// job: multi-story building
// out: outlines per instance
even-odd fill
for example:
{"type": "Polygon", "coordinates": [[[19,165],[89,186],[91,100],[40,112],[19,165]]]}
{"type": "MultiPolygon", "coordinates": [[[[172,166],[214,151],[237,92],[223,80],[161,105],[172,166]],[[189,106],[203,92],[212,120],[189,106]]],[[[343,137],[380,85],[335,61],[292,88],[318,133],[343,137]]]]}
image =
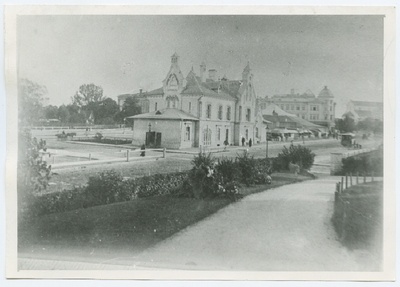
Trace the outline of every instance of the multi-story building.
{"type": "Polygon", "coordinates": [[[130,117],[133,121],[133,143],[139,145],[144,143],[148,132],[157,132],[161,138],[161,146],[172,148],[183,148],[205,146],[222,146],[226,143],[237,145],[241,144],[243,139],[247,142],[251,140],[255,143],[255,137],[260,127],[256,127],[256,96],[253,83],[253,76],[249,64],[244,68],[241,80],[229,80],[225,78],[218,78],[216,69],[210,69],[207,76],[205,63],[200,64],[200,72],[197,76],[193,69],[184,77],[179,66],[179,56],[175,53],[171,58],[171,63],[169,71],[162,82],[162,86],[154,90],[130,95],[120,95],[118,99],[119,105],[122,105],[127,96],[139,97],[142,108],[142,114],[130,117]]]}
{"type": "Polygon", "coordinates": [[[290,94],[280,94],[269,97],[258,99],[258,108],[262,110],[266,108],[270,104],[275,104],[280,107],[283,111],[287,112],[317,125],[324,126],[328,128],[334,127],[336,103],[334,101],[334,97],[330,90],[325,86],[320,92],[317,98],[309,89],[304,94],[295,93],[293,88],[290,94]]]}
{"type": "Polygon", "coordinates": [[[352,101],[349,101],[346,107],[346,111],[343,115],[343,117],[347,115],[354,119],[356,123],[357,122],[364,119],[368,118],[380,120],[382,121],[383,119],[383,103],[381,102],[356,101],[351,100],[352,101]]]}

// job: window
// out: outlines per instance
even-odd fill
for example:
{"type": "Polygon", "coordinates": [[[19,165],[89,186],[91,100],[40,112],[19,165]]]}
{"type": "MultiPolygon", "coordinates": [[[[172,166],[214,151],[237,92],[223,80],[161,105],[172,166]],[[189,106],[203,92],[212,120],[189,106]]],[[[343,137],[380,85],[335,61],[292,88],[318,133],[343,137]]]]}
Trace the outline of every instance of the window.
{"type": "Polygon", "coordinates": [[[286,110],[289,110],[289,105],[286,105],[286,110]]]}
{"type": "Polygon", "coordinates": [[[228,140],[229,138],[229,129],[226,129],[225,139],[228,143],[230,141],[228,140]]]}
{"type": "Polygon", "coordinates": [[[222,111],[223,107],[221,106],[219,106],[218,113],[218,119],[222,120],[222,111]]]}
{"type": "Polygon", "coordinates": [[[221,139],[221,129],[219,126],[217,129],[217,141],[220,141],[221,139]]]}
{"type": "Polygon", "coordinates": [[[299,111],[300,110],[300,106],[296,106],[296,110],[299,111]]]}
{"type": "Polygon", "coordinates": [[[157,111],[157,102],[155,102],[155,111],[157,111]]]}
{"type": "Polygon", "coordinates": [[[284,109],[284,105],[282,103],[281,108],[282,109],[284,109]]]}
{"type": "Polygon", "coordinates": [[[303,112],[305,110],[305,106],[303,104],[302,108],[303,112]]]}
{"type": "Polygon", "coordinates": [[[245,133],[246,135],[246,141],[248,139],[249,133],[247,128],[245,133]]]}
{"type": "Polygon", "coordinates": [[[328,119],[328,115],[326,113],[325,118],[326,121],[328,119]]]}
{"type": "Polygon", "coordinates": [[[257,126],[255,132],[256,130],[256,136],[258,139],[259,135],[259,131],[257,126]]]}
{"type": "Polygon", "coordinates": [[[330,106],[330,111],[332,111],[332,106],[330,106]]]}
{"type": "Polygon", "coordinates": [[[246,121],[250,121],[251,119],[251,110],[249,109],[247,109],[246,114],[246,121]]]}
{"type": "Polygon", "coordinates": [[[231,120],[231,107],[227,107],[227,112],[226,116],[227,120],[231,120]]]}
{"type": "Polygon", "coordinates": [[[291,105],[291,110],[294,110],[294,105],[291,105]]]}
{"type": "Polygon", "coordinates": [[[207,107],[207,118],[210,119],[211,117],[211,104],[208,104],[207,107]]]}
{"type": "Polygon", "coordinates": [[[186,141],[190,141],[190,126],[187,126],[185,130],[185,139],[186,141]]]}
{"type": "Polygon", "coordinates": [[[209,129],[204,129],[203,132],[203,145],[207,146],[211,145],[211,138],[212,132],[211,134],[211,129],[207,128],[209,129]]]}
{"type": "Polygon", "coordinates": [[[318,111],[318,106],[311,106],[311,111],[318,111]]]}
{"type": "Polygon", "coordinates": [[[239,121],[243,120],[242,119],[242,106],[239,106],[239,121]]]}
{"type": "Polygon", "coordinates": [[[189,102],[188,105],[188,110],[190,114],[191,112],[191,107],[192,109],[191,102],[189,102]]]}

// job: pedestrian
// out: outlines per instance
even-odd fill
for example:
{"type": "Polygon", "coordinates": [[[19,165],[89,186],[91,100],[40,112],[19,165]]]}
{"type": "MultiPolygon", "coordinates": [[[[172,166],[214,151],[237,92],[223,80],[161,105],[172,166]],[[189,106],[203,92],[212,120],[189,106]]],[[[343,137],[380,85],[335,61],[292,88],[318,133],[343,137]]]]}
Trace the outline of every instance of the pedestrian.
{"type": "Polygon", "coordinates": [[[242,146],[246,145],[245,144],[245,139],[246,138],[242,137],[242,146]]]}
{"type": "Polygon", "coordinates": [[[143,157],[145,156],[145,145],[144,143],[141,147],[141,151],[140,156],[143,157]]]}
{"type": "Polygon", "coordinates": [[[252,139],[250,139],[249,142],[249,148],[253,147],[252,146],[252,139]]]}

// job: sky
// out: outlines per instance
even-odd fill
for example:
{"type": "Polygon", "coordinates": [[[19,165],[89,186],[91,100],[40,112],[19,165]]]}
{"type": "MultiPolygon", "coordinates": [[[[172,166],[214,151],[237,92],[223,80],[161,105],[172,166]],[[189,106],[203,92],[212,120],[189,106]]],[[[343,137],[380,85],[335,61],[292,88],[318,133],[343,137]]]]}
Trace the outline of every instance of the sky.
{"type": "Polygon", "coordinates": [[[170,67],[170,56],[176,52],[179,56],[179,65],[185,77],[192,67],[199,74],[199,65],[204,61],[209,69],[216,69],[220,77],[225,76],[229,79],[240,79],[242,72],[248,61],[254,75],[254,84],[258,98],[288,92],[292,89],[301,94],[309,88],[316,96],[325,85],[331,90],[337,103],[337,118],[344,112],[346,103],[350,100],[383,101],[383,16],[272,16],[268,15],[256,16],[201,16],[119,15],[107,16],[97,15],[87,16],[59,15],[54,16],[19,16],[17,24],[18,60],[18,76],[48,87],[49,103],[55,105],[68,104],[80,85],[92,83],[103,87],[105,96],[116,99],[119,94],[159,88],[170,67]]]}

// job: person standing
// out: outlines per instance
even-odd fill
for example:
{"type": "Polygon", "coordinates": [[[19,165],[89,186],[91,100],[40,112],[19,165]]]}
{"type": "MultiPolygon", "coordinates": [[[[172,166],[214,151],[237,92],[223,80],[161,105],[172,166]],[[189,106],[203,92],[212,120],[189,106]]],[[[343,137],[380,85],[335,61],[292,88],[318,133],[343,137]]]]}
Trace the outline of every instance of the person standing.
{"type": "Polygon", "coordinates": [[[249,142],[249,148],[253,147],[252,146],[252,139],[250,139],[249,142]]]}
{"type": "Polygon", "coordinates": [[[242,146],[246,145],[245,144],[245,139],[246,138],[242,137],[242,146]]]}

